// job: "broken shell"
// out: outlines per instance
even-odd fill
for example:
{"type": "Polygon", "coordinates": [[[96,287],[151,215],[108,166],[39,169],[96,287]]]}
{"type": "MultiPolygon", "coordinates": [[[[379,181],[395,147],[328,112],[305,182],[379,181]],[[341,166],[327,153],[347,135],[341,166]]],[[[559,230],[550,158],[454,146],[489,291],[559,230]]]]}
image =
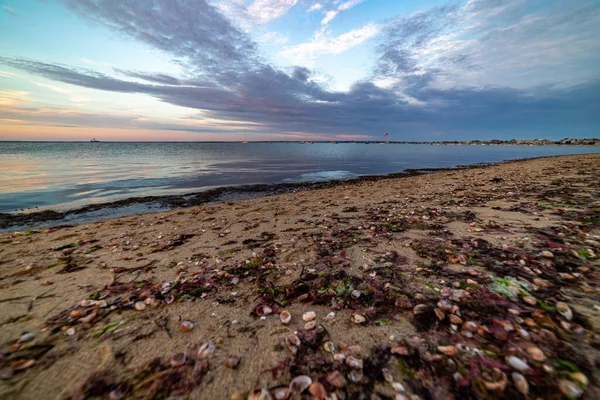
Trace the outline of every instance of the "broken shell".
{"type": "Polygon", "coordinates": [[[225,360],[224,365],[228,368],[234,369],[237,368],[239,366],[241,359],[237,357],[229,357],[225,360]]]}
{"type": "Polygon", "coordinates": [[[274,400],[268,390],[264,389],[260,389],[262,390],[256,390],[249,394],[247,398],[247,400],[274,400]]]}
{"type": "Polygon", "coordinates": [[[327,376],[327,380],[330,384],[336,388],[340,389],[345,387],[347,384],[346,380],[342,374],[338,371],[333,371],[327,376]]]}
{"type": "Polygon", "coordinates": [[[291,321],[291,314],[287,311],[285,310],[281,312],[280,315],[281,322],[285,325],[289,324],[291,321]]]}
{"type": "Polygon", "coordinates": [[[66,330],[65,331],[65,335],[69,336],[73,336],[75,333],[75,328],[72,327],[66,330]]]}
{"type": "Polygon", "coordinates": [[[531,369],[529,365],[526,362],[519,358],[515,356],[510,356],[506,358],[507,363],[513,368],[521,372],[525,372],[531,369]]]}
{"type": "Polygon", "coordinates": [[[301,393],[309,387],[312,383],[312,379],[308,376],[304,375],[301,375],[296,377],[290,382],[289,389],[292,395],[293,394],[299,394],[301,393]]]}
{"type": "Polygon", "coordinates": [[[519,392],[526,396],[528,395],[529,389],[528,383],[525,377],[521,374],[517,372],[513,372],[512,374],[512,378],[515,385],[515,386],[519,392]]]}
{"type": "Polygon", "coordinates": [[[286,336],[286,342],[288,349],[292,352],[295,356],[301,343],[300,339],[295,335],[294,334],[290,334],[286,336]]]}
{"type": "Polygon", "coordinates": [[[302,319],[307,322],[310,321],[314,320],[316,317],[316,313],[312,311],[310,311],[304,313],[302,319]]]}
{"type": "Polygon", "coordinates": [[[504,374],[499,368],[495,368],[491,371],[490,378],[494,379],[491,381],[483,380],[485,386],[487,390],[492,391],[504,391],[508,382],[505,372],[504,374]]]}
{"type": "Polygon", "coordinates": [[[313,382],[309,387],[309,393],[317,399],[320,400],[326,400],[327,398],[327,392],[325,388],[322,384],[318,382],[313,382]]]}
{"type": "Polygon", "coordinates": [[[13,363],[10,367],[12,371],[21,371],[31,367],[35,364],[36,360],[32,359],[22,359],[13,363]]]}
{"type": "Polygon", "coordinates": [[[363,367],[363,360],[350,356],[348,357],[347,357],[345,361],[347,366],[357,369],[362,369],[363,367]]]}
{"type": "Polygon", "coordinates": [[[271,314],[273,310],[272,309],[272,308],[266,305],[260,305],[256,307],[255,312],[258,316],[265,316],[271,314]]]}
{"type": "Polygon", "coordinates": [[[456,346],[450,345],[448,346],[438,346],[437,349],[442,353],[448,356],[453,356],[457,354],[458,350],[456,346]]]}
{"type": "Polygon", "coordinates": [[[567,396],[569,398],[578,398],[582,396],[583,394],[583,390],[576,384],[570,381],[565,379],[561,379],[558,383],[559,388],[563,394],[567,396]]]}
{"type": "Polygon", "coordinates": [[[562,302],[557,302],[556,305],[556,309],[565,319],[569,321],[573,318],[573,314],[571,309],[570,308],[566,303],[562,302]]]}
{"type": "Polygon", "coordinates": [[[276,388],[271,391],[272,396],[273,394],[274,400],[286,400],[288,399],[290,395],[290,391],[288,387],[283,387],[279,388],[276,388]]]}
{"type": "Polygon", "coordinates": [[[428,311],[430,307],[424,304],[419,304],[413,308],[413,314],[416,315],[422,314],[428,311]]]}
{"type": "Polygon", "coordinates": [[[332,319],[335,317],[336,313],[332,311],[333,312],[329,312],[325,317],[325,319],[331,320],[332,319]]]}
{"type": "Polygon", "coordinates": [[[335,350],[335,346],[333,342],[329,341],[324,343],[324,347],[325,351],[330,352],[328,353],[333,353],[335,350]]]}
{"type": "Polygon", "coordinates": [[[363,374],[362,370],[354,369],[348,373],[348,378],[353,382],[360,382],[363,378],[363,374]]]}
{"type": "Polygon", "coordinates": [[[531,358],[536,361],[542,362],[546,360],[546,357],[542,350],[537,347],[533,346],[532,346],[527,349],[528,354],[531,358]]]}
{"type": "Polygon", "coordinates": [[[141,311],[145,310],[146,306],[146,304],[145,303],[140,301],[135,303],[135,309],[139,311],[141,311]]]}
{"type": "Polygon", "coordinates": [[[31,332],[27,332],[20,336],[19,340],[18,338],[18,343],[23,343],[28,342],[34,339],[35,338],[35,334],[31,332]]]}
{"type": "Polygon", "coordinates": [[[171,366],[175,367],[179,367],[185,364],[186,362],[187,356],[186,358],[186,353],[182,352],[181,353],[177,353],[172,355],[169,359],[169,362],[171,366]]]}
{"type": "Polygon", "coordinates": [[[316,326],[316,321],[312,320],[314,321],[310,321],[305,324],[305,330],[311,330],[315,328],[316,326]]]}
{"type": "Polygon", "coordinates": [[[181,324],[181,329],[183,332],[187,332],[191,331],[194,327],[194,325],[192,322],[188,321],[183,321],[181,324]]]}
{"type": "Polygon", "coordinates": [[[175,301],[175,297],[172,295],[167,295],[164,300],[166,304],[170,304],[174,302],[175,301]]]}
{"type": "Polygon", "coordinates": [[[197,360],[201,360],[210,357],[214,353],[216,349],[216,345],[211,343],[203,343],[205,344],[201,345],[196,354],[196,358],[197,360]]]}
{"type": "Polygon", "coordinates": [[[357,290],[353,290],[351,293],[351,295],[354,299],[358,299],[361,295],[361,292],[357,290]]]}
{"type": "Polygon", "coordinates": [[[353,322],[357,324],[361,324],[365,322],[366,320],[367,319],[363,316],[359,314],[353,314],[351,318],[353,322]]]}

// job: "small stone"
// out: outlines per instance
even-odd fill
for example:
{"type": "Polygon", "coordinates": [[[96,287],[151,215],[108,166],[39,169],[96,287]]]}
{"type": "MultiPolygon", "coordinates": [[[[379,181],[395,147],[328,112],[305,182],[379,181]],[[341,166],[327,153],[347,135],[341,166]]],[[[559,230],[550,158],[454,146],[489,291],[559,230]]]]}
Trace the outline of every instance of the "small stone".
{"type": "Polygon", "coordinates": [[[351,295],[354,299],[358,299],[361,295],[361,292],[357,290],[353,290],[351,294],[351,295]]]}
{"type": "Polygon", "coordinates": [[[144,311],[146,308],[146,304],[144,302],[140,301],[135,303],[135,309],[138,311],[144,311]]]}
{"type": "Polygon", "coordinates": [[[316,321],[312,320],[313,321],[308,321],[305,325],[305,330],[310,330],[315,329],[316,325],[316,321]]]}
{"type": "Polygon", "coordinates": [[[450,322],[453,324],[462,324],[463,322],[463,320],[459,317],[453,314],[452,313],[449,317],[450,322]]]}
{"type": "Polygon", "coordinates": [[[182,332],[187,332],[191,331],[194,327],[194,325],[192,322],[188,321],[183,321],[181,324],[181,328],[182,332]]]}
{"type": "Polygon", "coordinates": [[[327,392],[325,388],[322,384],[318,382],[315,382],[310,385],[308,389],[310,394],[315,398],[319,400],[326,400],[327,398],[327,392]]]}
{"type": "Polygon", "coordinates": [[[229,400],[246,400],[246,398],[241,392],[237,391],[231,395],[229,400]]]}
{"type": "Polygon", "coordinates": [[[308,322],[314,320],[316,317],[316,313],[312,311],[308,311],[303,314],[303,320],[308,322]]]}
{"type": "Polygon", "coordinates": [[[535,306],[537,303],[537,299],[531,296],[524,296],[523,299],[523,301],[530,305],[535,306]]]}
{"type": "Polygon", "coordinates": [[[515,356],[510,356],[506,358],[507,363],[513,368],[519,371],[520,372],[525,372],[531,370],[530,366],[524,361],[521,359],[515,356]]]}
{"type": "Polygon", "coordinates": [[[345,387],[347,384],[346,380],[342,374],[338,371],[333,371],[327,376],[327,380],[330,384],[336,388],[340,389],[345,387]]]}
{"type": "Polygon", "coordinates": [[[224,364],[227,368],[234,369],[235,369],[239,366],[241,359],[237,357],[229,357],[225,360],[224,364]]]}
{"type": "Polygon", "coordinates": [[[333,353],[335,350],[335,346],[333,342],[329,341],[324,343],[324,347],[325,351],[330,352],[328,353],[333,353]]]}
{"type": "Polygon", "coordinates": [[[573,315],[572,311],[568,305],[566,303],[562,302],[557,302],[556,305],[556,309],[567,321],[571,321],[573,317],[573,315]]]}
{"type": "Polygon", "coordinates": [[[31,332],[27,332],[25,333],[19,337],[18,342],[19,343],[25,343],[31,341],[35,338],[35,334],[31,332]]]}
{"type": "Polygon", "coordinates": [[[360,359],[350,356],[348,357],[347,357],[345,361],[347,366],[351,367],[349,368],[362,369],[363,367],[363,361],[360,359]]]}
{"type": "Polygon", "coordinates": [[[533,346],[532,346],[527,349],[528,354],[531,358],[532,359],[536,361],[542,362],[546,360],[546,357],[542,350],[537,347],[533,346]]]}
{"type": "Polygon", "coordinates": [[[422,314],[428,311],[430,307],[424,304],[419,304],[413,308],[413,314],[416,315],[422,314]]]}
{"type": "Polygon", "coordinates": [[[571,378],[572,378],[578,382],[585,387],[587,387],[589,383],[589,381],[588,379],[583,373],[579,372],[574,372],[570,374],[571,378]]]}
{"type": "Polygon", "coordinates": [[[336,314],[336,313],[332,311],[333,312],[329,312],[325,317],[325,319],[330,320],[334,319],[336,314]]]}
{"type": "Polygon", "coordinates": [[[554,254],[552,252],[548,251],[543,251],[540,253],[542,257],[551,258],[555,257],[554,256],[554,254]]]}
{"type": "Polygon", "coordinates": [[[363,316],[359,314],[353,314],[351,318],[353,322],[357,324],[361,324],[365,322],[366,320],[367,319],[363,316]]]}
{"type": "Polygon", "coordinates": [[[295,377],[290,383],[289,388],[291,393],[294,394],[300,394],[309,387],[312,383],[312,379],[308,376],[304,375],[302,375],[295,377]]]}
{"type": "Polygon", "coordinates": [[[453,345],[448,345],[450,346],[438,346],[437,349],[442,353],[448,356],[452,356],[456,355],[458,351],[457,347],[453,345]]]}
{"type": "Polygon", "coordinates": [[[69,336],[73,336],[75,333],[75,329],[76,328],[72,327],[66,330],[65,331],[65,335],[69,336]]]}

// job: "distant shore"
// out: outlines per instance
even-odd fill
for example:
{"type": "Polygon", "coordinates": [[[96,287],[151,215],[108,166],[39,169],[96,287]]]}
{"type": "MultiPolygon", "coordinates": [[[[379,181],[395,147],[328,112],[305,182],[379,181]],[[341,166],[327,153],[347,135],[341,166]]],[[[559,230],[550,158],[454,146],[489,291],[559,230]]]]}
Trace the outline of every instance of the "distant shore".
{"type": "Polygon", "coordinates": [[[437,398],[600,398],[600,311],[597,304],[600,288],[600,154],[589,154],[514,161],[493,165],[325,184],[311,190],[297,188],[274,195],[190,206],[169,211],[0,234],[0,397],[4,399],[54,398],[139,398],[240,399],[269,398],[302,384],[340,398],[437,398]]]}

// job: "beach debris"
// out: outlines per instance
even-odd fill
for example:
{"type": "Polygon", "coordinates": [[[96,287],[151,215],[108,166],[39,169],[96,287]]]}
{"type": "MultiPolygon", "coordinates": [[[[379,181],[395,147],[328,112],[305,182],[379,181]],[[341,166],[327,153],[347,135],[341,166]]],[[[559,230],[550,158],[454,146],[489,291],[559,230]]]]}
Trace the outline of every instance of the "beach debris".
{"type": "Polygon", "coordinates": [[[32,341],[34,338],[35,340],[35,334],[32,332],[27,332],[23,334],[22,334],[17,341],[17,343],[24,343],[32,341]]]}
{"type": "Polygon", "coordinates": [[[239,357],[235,357],[231,356],[233,357],[229,357],[225,360],[224,365],[228,368],[232,369],[236,369],[239,365],[241,360],[239,357]]]}
{"type": "Polygon", "coordinates": [[[513,368],[520,372],[526,372],[531,370],[531,367],[523,360],[515,356],[510,356],[506,358],[507,363],[513,368]]]}
{"type": "Polygon", "coordinates": [[[335,350],[335,346],[333,342],[329,341],[326,341],[323,346],[326,352],[327,351],[329,353],[333,353],[335,350]]]}
{"type": "Polygon", "coordinates": [[[546,360],[546,357],[542,350],[535,346],[531,346],[527,348],[527,352],[531,358],[535,361],[542,362],[546,360]]]}
{"type": "Polygon", "coordinates": [[[208,358],[210,358],[214,353],[216,349],[216,345],[212,343],[203,343],[199,348],[196,353],[196,360],[202,360],[208,358]]]}
{"type": "Polygon", "coordinates": [[[327,380],[330,384],[336,388],[340,389],[344,388],[347,384],[346,380],[342,374],[338,371],[336,370],[327,375],[327,380]]]}
{"type": "Polygon", "coordinates": [[[520,393],[526,396],[528,395],[529,391],[529,387],[528,383],[526,379],[521,373],[517,372],[513,372],[511,375],[515,386],[520,393]]]}
{"type": "Polygon", "coordinates": [[[311,395],[315,398],[319,400],[327,400],[327,392],[325,388],[322,384],[318,382],[314,382],[309,386],[308,390],[311,395]]]}
{"type": "Polygon", "coordinates": [[[248,397],[247,400],[273,400],[273,398],[267,389],[261,389],[253,391],[248,397]]]}
{"type": "Polygon", "coordinates": [[[286,325],[290,323],[292,318],[291,314],[288,311],[284,310],[280,313],[280,319],[283,324],[286,325]]]}
{"type": "Polygon", "coordinates": [[[316,325],[316,321],[312,320],[313,321],[308,321],[305,325],[305,330],[310,330],[315,329],[316,325]]]}
{"type": "Polygon", "coordinates": [[[288,334],[286,337],[286,343],[288,348],[292,353],[292,354],[296,355],[299,347],[300,347],[301,343],[300,339],[294,334],[288,334]]]}
{"type": "Polygon", "coordinates": [[[192,322],[188,321],[185,321],[181,322],[181,328],[182,332],[187,332],[191,331],[194,327],[194,325],[192,322]]]}
{"type": "Polygon", "coordinates": [[[138,311],[144,311],[146,308],[146,304],[143,302],[140,301],[135,303],[135,309],[138,311]]]}
{"type": "Polygon", "coordinates": [[[347,366],[351,367],[349,368],[362,369],[363,367],[363,360],[361,359],[356,358],[352,356],[348,356],[345,361],[347,366]]]}
{"type": "Polygon", "coordinates": [[[257,315],[262,317],[270,314],[274,311],[273,310],[270,306],[266,305],[258,305],[255,310],[255,312],[257,315]]]}
{"type": "Polygon", "coordinates": [[[366,319],[363,315],[359,314],[353,314],[351,318],[352,322],[353,322],[357,324],[363,324],[365,321],[366,323],[366,319]]]}
{"type": "Polygon", "coordinates": [[[290,389],[287,387],[280,387],[272,390],[271,393],[274,400],[286,400],[289,398],[290,394],[290,389]]]}
{"type": "Polygon", "coordinates": [[[564,317],[567,321],[571,321],[573,317],[573,313],[571,309],[566,303],[562,302],[557,302],[556,305],[556,309],[558,313],[564,317]]]}
{"type": "Polygon", "coordinates": [[[577,384],[566,379],[560,379],[558,383],[559,388],[562,393],[569,398],[574,399],[578,398],[582,396],[584,392],[577,384]]]}

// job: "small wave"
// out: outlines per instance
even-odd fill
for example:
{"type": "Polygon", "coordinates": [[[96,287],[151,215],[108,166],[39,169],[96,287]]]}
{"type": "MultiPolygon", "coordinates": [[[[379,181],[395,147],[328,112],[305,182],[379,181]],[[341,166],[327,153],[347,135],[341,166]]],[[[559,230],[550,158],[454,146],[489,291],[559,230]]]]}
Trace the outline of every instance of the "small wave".
{"type": "Polygon", "coordinates": [[[347,171],[339,170],[334,171],[322,171],[310,173],[306,173],[301,175],[297,178],[287,178],[283,181],[288,182],[306,182],[317,181],[340,180],[353,178],[358,176],[357,174],[347,171]]]}

